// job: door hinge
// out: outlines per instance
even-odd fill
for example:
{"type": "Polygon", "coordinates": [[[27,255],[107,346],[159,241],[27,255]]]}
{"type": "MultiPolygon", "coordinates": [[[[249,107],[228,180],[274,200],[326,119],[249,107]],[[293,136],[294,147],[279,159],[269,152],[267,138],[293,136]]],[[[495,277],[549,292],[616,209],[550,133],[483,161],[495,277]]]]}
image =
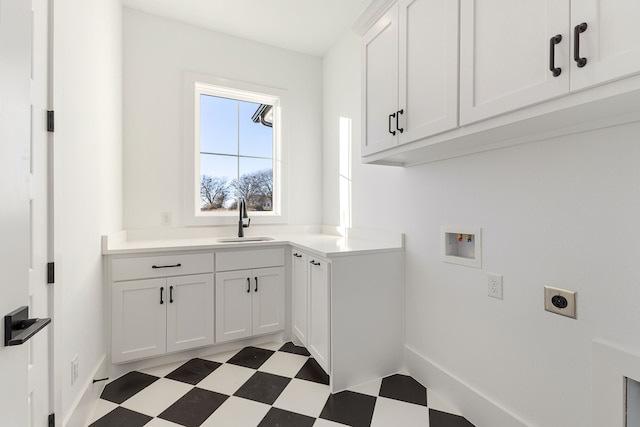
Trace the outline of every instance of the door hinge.
{"type": "Polygon", "coordinates": [[[47,264],[47,284],[51,284],[55,283],[55,265],[52,261],[47,264]]]}
{"type": "Polygon", "coordinates": [[[48,416],[48,427],[55,427],[55,414],[53,413],[48,416]]]}
{"type": "Polygon", "coordinates": [[[50,132],[54,132],[55,128],[54,117],[54,111],[49,110],[48,112],[47,110],[47,131],[50,132]]]}

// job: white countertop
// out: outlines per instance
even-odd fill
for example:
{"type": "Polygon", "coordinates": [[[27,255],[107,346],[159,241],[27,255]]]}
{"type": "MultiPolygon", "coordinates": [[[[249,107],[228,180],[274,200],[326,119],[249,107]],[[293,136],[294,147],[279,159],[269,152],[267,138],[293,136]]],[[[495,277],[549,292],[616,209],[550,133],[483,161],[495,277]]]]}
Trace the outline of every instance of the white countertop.
{"type": "MultiPolygon", "coordinates": [[[[147,230],[143,233],[129,232],[125,231],[102,237],[102,251],[103,255],[127,254],[192,250],[213,250],[243,248],[253,248],[288,245],[327,258],[379,252],[400,251],[404,249],[404,234],[367,230],[360,230],[350,229],[345,232],[346,236],[336,234],[334,229],[323,227],[298,227],[287,232],[270,233],[266,230],[256,230],[252,233],[246,233],[246,237],[261,236],[268,236],[275,240],[219,243],[219,238],[230,237],[229,235],[215,236],[184,236],[178,231],[172,230],[172,233],[166,233],[159,230],[156,236],[152,231],[147,230]]],[[[190,230],[186,234],[195,234],[190,230]]]]}

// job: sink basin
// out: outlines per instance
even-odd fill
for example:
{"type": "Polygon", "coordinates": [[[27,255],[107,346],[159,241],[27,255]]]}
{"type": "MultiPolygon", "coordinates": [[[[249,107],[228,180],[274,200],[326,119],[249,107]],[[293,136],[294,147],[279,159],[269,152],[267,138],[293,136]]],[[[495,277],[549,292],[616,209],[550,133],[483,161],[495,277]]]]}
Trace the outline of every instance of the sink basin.
{"type": "Polygon", "coordinates": [[[274,240],[274,238],[270,237],[259,237],[249,236],[247,237],[240,237],[224,238],[218,239],[218,242],[224,243],[237,242],[248,242],[269,241],[274,240]]]}

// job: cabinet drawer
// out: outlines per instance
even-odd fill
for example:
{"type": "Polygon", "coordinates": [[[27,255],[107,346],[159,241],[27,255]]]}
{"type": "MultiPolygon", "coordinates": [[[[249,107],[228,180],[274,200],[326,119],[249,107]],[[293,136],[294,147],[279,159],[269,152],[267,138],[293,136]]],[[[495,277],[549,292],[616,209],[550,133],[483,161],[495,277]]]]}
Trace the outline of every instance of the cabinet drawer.
{"type": "Polygon", "coordinates": [[[131,258],[114,259],[112,262],[112,280],[117,281],[161,277],[207,273],[212,273],[214,269],[214,257],[213,253],[206,253],[204,254],[186,254],[131,258]]]}
{"type": "Polygon", "coordinates": [[[220,252],[216,253],[216,271],[223,271],[249,269],[279,266],[284,266],[284,248],[269,249],[251,250],[228,252],[220,252]]]}

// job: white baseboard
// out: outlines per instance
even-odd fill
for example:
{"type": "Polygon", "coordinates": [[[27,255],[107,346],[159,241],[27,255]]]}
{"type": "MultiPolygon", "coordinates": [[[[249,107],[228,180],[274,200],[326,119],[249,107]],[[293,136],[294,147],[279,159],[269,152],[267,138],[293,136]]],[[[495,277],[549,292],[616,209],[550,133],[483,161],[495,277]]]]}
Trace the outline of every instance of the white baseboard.
{"type": "Polygon", "coordinates": [[[102,357],[85,384],[82,392],[78,397],[72,406],[70,411],[63,420],[62,427],[86,427],[93,412],[96,404],[107,382],[105,381],[94,383],[92,380],[105,377],[107,372],[106,357],[102,357]]]}
{"type": "Polygon", "coordinates": [[[427,388],[435,393],[444,400],[451,404],[473,424],[477,427],[531,427],[531,425],[494,402],[480,392],[434,363],[409,346],[404,346],[404,355],[406,368],[410,375],[427,388]]]}

